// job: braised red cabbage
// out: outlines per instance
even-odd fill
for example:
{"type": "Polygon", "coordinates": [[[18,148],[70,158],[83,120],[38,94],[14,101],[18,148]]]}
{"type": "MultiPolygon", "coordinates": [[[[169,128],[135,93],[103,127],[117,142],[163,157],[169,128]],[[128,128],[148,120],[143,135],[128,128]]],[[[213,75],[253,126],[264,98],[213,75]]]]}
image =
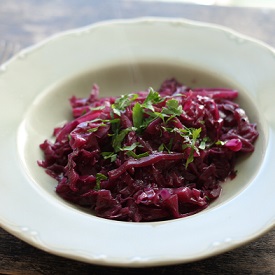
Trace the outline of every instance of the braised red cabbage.
{"type": "Polygon", "coordinates": [[[73,96],[70,100],[73,118],[63,126],[54,129],[55,142],[46,141],[40,145],[45,157],[37,163],[45,169],[48,174],[57,180],[56,192],[65,200],[89,209],[97,216],[109,219],[138,222],[167,220],[189,216],[204,209],[221,194],[221,183],[236,176],[235,166],[236,160],[240,155],[251,153],[254,149],[254,143],[258,136],[255,123],[250,123],[243,109],[233,101],[238,95],[237,91],[229,89],[214,89],[198,88],[192,89],[183,85],[173,78],[163,82],[158,91],[151,89],[117,97],[99,97],[99,88],[95,84],[88,98],[80,98],[73,96]]]}

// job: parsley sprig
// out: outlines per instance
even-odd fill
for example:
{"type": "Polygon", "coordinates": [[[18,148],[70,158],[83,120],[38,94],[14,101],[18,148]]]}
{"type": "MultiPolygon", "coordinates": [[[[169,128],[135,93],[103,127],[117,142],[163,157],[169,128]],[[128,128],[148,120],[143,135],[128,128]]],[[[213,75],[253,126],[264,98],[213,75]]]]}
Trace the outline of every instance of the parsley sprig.
{"type": "Polygon", "coordinates": [[[138,95],[136,94],[131,94],[127,95],[122,95],[116,99],[114,103],[112,105],[112,109],[115,114],[119,116],[121,116],[121,112],[125,111],[126,108],[131,105],[131,103],[137,99],[138,97],[138,95]]]}
{"type": "Polygon", "coordinates": [[[183,150],[190,148],[190,152],[186,161],[185,167],[187,168],[190,163],[193,162],[195,152],[200,155],[199,149],[205,149],[207,138],[202,139],[198,144],[199,137],[202,130],[201,128],[190,128],[186,127],[182,128],[171,128],[163,127],[165,130],[179,134],[183,139],[184,141],[182,147],[183,150]]]}

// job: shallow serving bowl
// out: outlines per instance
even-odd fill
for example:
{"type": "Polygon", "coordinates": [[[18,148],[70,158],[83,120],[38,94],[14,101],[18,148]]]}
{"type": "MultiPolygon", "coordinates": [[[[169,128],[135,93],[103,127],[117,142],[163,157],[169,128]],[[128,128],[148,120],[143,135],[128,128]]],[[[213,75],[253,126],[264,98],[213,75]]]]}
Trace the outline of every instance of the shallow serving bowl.
{"type": "Polygon", "coordinates": [[[198,260],[230,250],[253,240],[272,228],[275,223],[275,169],[271,167],[275,164],[275,110],[273,104],[275,81],[275,51],[266,45],[222,27],[180,19],[156,18],[142,18],[138,19],[105,22],[60,34],[21,52],[0,68],[1,116],[0,149],[1,153],[0,198],[0,225],[12,234],[37,247],[54,254],[86,262],[104,265],[141,267],[182,263],[198,260]],[[68,98],[73,95],[88,96],[93,83],[100,85],[101,95],[119,95],[153,87],[157,88],[164,79],[175,77],[180,81],[190,86],[211,87],[227,87],[239,89],[238,103],[245,109],[251,121],[256,122],[260,134],[255,147],[255,152],[237,164],[238,174],[234,180],[224,183],[222,195],[207,209],[195,215],[182,219],[160,222],[136,223],[112,221],[96,217],[60,199],[55,192],[56,182],[46,174],[44,170],[38,167],[36,160],[43,158],[38,144],[51,137],[53,128],[71,118],[68,98]]]}

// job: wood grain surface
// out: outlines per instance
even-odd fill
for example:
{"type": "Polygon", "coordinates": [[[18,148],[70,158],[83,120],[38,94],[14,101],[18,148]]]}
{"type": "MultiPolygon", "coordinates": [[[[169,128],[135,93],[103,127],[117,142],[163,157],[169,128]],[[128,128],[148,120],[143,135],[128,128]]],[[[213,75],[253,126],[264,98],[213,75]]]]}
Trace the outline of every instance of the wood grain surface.
{"type": "MultiPolygon", "coordinates": [[[[98,21],[122,18],[131,18],[147,16],[177,17],[203,21],[223,25],[262,41],[275,47],[275,10],[269,9],[206,6],[178,3],[173,3],[125,0],[90,0],[58,0],[52,1],[40,0],[0,0],[0,42],[5,41],[16,44],[15,52],[24,47],[37,43],[49,36],[65,30],[84,26],[98,21]]],[[[250,243],[226,253],[200,261],[187,264],[139,269],[131,268],[106,267],[83,263],[53,255],[30,246],[2,229],[0,229],[0,274],[131,274],[183,274],[275,274],[275,229],[250,243]]],[[[4,54],[0,47],[0,57],[4,54]]],[[[4,207],[0,201],[0,207],[4,207]]]]}

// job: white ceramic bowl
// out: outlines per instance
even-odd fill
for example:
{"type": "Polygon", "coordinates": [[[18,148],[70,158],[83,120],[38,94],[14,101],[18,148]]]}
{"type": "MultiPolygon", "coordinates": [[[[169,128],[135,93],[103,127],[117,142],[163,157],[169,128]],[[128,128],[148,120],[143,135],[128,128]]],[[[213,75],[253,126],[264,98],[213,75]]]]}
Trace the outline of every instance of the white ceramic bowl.
{"type": "Polygon", "coordinates": [[[0,218],[1,226],[12,234],[33,245],[54,254],[86,262],[105,265],[142,267],[190,262],[224,252],[251,241],[273,227],[275,222],[275,169],[271,167],[275,162],[275,111],[272,100],[275,84],[275,51],[264,44],[222,27],[180,19],[148,18],[105,22],[60,34],[21,52],[0,68],[1,114],[1,124],[0,143],[1,152],[0,197],[0,218]],[[71,95],[87,96],[93,83],[97,83],[101,87],[102,95],[121,94],[151,87],[157,88],[162,81],[173,76],[190,86],[221,86],[237,88],[240,94],[238,101],[247,112],[251,121],[256,122],[260,133],[255,152],[237,165],[238,176],[233,180],[224,184],[222,195],[206,210],[187,218],[161,222],[135,223],[112,221],[96,217],[60,199],[55,193],[56,182],[37,166],[36,161],[42,158],[38,145],[50,136],[54,127],[70,118],[68,99],[71,95]]]}

